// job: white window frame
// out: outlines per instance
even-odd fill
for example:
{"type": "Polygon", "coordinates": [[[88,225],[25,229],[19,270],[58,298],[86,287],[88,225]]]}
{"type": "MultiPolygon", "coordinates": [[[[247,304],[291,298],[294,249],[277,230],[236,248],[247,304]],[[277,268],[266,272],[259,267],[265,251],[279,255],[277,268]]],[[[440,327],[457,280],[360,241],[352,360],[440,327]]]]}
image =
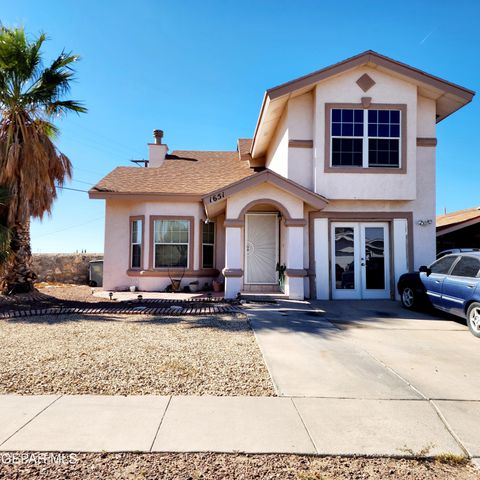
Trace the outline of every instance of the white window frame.
{"type": "Polygon", "coordinates": [[[330,129],[329,133],[330,137],[330,168],[357,168],[372,169],[385,168],[393,170],[402,168],[402,110],[397,108],[387,108],[379,109],[372,105],[372,109],[368,109],[349,107],[334,107],[330,109],[330,129]],[[400,116],[399,119],[400,137],[370,137],[368,134],[368,110],[375,110],[379,111],[384,110],[391,111],[398,111],[400,116]],[[399,166],[391,167],[382,166],[378,167],[369,167],[369,139],[376,139],[380,140],[385,139],[389,140],[396,139],[399,141],[399,166]],[[340,136],[332,135],[333,115],[333,110],[363,110],[363,136],[340,136]],[[362,166],[346,165],[333,165],[333,138],[348,139],[362,139],[362,166]]]}
{"type": "Polygon", "coordinates": [[[191,227],[190,229],[191,224],[190,220],[188,220],[181,218],[176,219],[174,218],[167,219],[155,219],[153,222],[153,269],[170,269],[181,268],[190,269],[190,253],[191,227]],[[187,222],[187,227],[188,239],[187,243],[181,242],[177,243],[171,242],[155,242],[156,224],[158,222],[187,222]],[[156,246],[159,245],[187,245],[187,261],[186,266],[157,266],[156,257],[157,259],[156,246]]]}
{"type": "Polygon", "coordinates": [[[130,253],[130,269],[142,269],[143,241],[143,220],[139,218],[131,220],[130,253]],[[140,246],[140,266],[133,266],[134,254],[133,252],[136,245],[140,246]],[[134,224],[137,224],[137,237],[136,242],[133,241],[134,224]]]}
{"type": "Polygon", "coordinates": [[[201,233],[202,237],[201,239],[202,257],[202,263],[201,268],[215,268],[215,254],[216,232],[216,226],[215,222],[209,222],[207,223],[213,225],[213,243],[206,243],[205,244],[203,234],[204,236],[204,229],[206,224],[205,223],[202,225],[202,229],[201,233]],[[208,246],[212,246],[213,250],[212,266],[206,267],[204,265],[205,257],[203,248],[205,245],[208,246]]]}

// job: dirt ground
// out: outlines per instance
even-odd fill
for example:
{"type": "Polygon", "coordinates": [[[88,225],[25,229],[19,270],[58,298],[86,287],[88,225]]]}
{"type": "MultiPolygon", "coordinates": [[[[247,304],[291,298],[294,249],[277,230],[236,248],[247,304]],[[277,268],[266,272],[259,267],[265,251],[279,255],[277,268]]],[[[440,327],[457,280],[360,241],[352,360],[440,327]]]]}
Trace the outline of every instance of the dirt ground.
{"type": "Polygon", "coordinates": [[[217,314],[209,316],[186,316],[168,317],[141,315],[93,315],[71,314],[18,318],[0,321],[0,343],[2,347],[0,358],[0,394],[91,394],[114,395],[252,395],[267,396],[274,395],[274,389],[257,343],[244,315],[217,314]]]}
{"type": "Polygon", "coordinates": [[[265,479],[294,480],[383,480],[387,479],[402,480],[472,480],[480,478],[480,472],[467,462],[453,463],[443,463],[437,460],[417,460],[378,458],[313,457],[309,456],[279,455],[211,454],[166,454],[160,453],[142,454],[126,453],[112,454],[93,454],[64,454],[65,465],[26,464],[20,465],[9,465],[4,463],[0,464],[0,479],[39,479],[43,480],[78,479],[86,480],[93,479],[141,480],[150,479],[173,480],[224,480],[229,479],[242,480],[265,479]]]}

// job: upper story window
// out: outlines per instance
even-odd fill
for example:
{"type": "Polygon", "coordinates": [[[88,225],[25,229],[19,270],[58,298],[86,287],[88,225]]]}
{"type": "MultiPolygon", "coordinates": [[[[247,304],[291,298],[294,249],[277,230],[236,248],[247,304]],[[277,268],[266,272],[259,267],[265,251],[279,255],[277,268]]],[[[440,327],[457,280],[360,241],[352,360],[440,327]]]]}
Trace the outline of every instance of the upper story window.
{"type": "Polygon", "coordinates": [[[331,108],[331,167],[388,168],[399,168],[401,164],[401,111],[394,109],[363,109],[331,108]]]}

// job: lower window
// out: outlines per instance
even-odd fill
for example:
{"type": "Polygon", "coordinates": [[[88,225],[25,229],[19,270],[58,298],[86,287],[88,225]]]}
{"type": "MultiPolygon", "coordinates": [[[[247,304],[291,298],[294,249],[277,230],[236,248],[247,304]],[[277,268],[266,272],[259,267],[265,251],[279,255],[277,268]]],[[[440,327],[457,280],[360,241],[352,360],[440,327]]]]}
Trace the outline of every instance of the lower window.
{"type": "Polygon", "coordinates": [[[202,238],[202,268],[214,268],[214,256],[215,234],[215,223],[211,222],[207,223],[203,223],[202,238]]]}
{"type": "Polygon", "coordinates": [[[190,220],[154,220],[154,268],[158,268],[181,267],[188,268],[190,228],[190,220]]]}

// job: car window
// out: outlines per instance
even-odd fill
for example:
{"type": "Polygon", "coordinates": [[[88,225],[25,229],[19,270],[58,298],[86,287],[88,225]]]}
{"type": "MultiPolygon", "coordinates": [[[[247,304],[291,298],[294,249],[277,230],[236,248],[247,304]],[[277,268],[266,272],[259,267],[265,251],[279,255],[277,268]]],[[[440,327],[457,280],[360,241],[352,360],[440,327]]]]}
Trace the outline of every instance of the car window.
{"type": "Polygon", "coordinates": [[[451,273],[452,276],[471,277],[476,277],[480,269],[480,260],[476,258],[467,256],[462,256],[453,269],[451,273]]]}
{"type": "Polygon", "coordinates": [[[455,261],[458,257],[457,255],[451,255],[443,257],[435,262],[430,266],[431,272],[431,273],[442,274],[447,274],[450,268],[455,261]]]}

